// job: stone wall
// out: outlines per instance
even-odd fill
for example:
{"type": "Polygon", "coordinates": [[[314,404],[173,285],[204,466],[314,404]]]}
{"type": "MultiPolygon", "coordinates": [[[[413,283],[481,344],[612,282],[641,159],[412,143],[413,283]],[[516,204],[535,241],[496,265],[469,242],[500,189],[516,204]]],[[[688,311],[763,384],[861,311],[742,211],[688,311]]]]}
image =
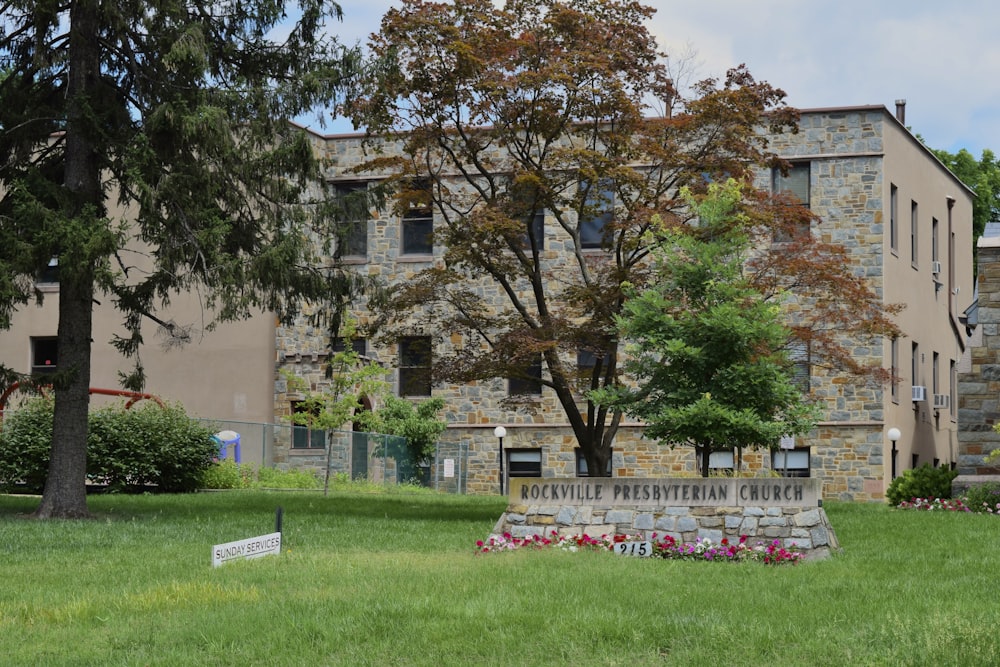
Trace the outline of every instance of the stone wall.
{"type": "Polygon", "coordinates": [[[507,534],[519,538],[556,533],[561,536],[589,535],[593,537],[622,534],[651,539],[653,535],[668,535],[679,542],[689,543],[707,538],[717,545],[724,537],[733,542],[746,535],[749,543],[780,541],[781,547],[803,551],[810,558],[824,558],[839,549],[837,538],[819,499],[821,482],[813,479],[789,480],[711,480],[663,479],[609,480],[605,482],[606,493],[600,494],[579,481],[566,480],[566,484],[549,482],[550,486],[562,487],[563,493],[545,497],[526,493],[527,488],[546,484],[546,480],[514,480],[511,485],[510,504],[492,529],[492,538],[507,534]],[[739,484],[756,485],[769,492],[754,495],[730,492],[725,498],[704,499],[710,484],[729,484],[734,490],[739,484]],[[799,495],[787,491],[795,485],[811,487],[811,492],[799,495]],[[619,490],[630,486],[640,493],[622,494],[619,490]],[[661,490],[654,499],[652,490],[657,488],[661,490]],[[773,491],[778,488],[784,489],[784,495],[773,491]],[[699,486],[701,494],[692,493],[699,486]]]}
{"type": "Polygon", "coordinates": [[[959,447],[958,468],[960,475],[1000,474],[1000,465],[988,466],[983,459],[992,451],[1000,447],[1000,434],[992,430],[1000,418],[1000,339],[1000,238],[983,236],[979,242],[978,265],[978,328],[981,335],[976,338],[977,344],[970,348],[971,363],[968,371],[959,374],[959,415],[958,438],[959,447]]]}

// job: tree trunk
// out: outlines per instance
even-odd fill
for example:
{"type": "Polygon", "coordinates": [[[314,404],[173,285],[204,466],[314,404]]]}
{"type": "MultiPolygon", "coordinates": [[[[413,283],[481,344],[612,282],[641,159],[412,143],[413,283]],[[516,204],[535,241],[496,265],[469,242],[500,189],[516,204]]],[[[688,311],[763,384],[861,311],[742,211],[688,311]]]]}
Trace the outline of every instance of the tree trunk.
{"type": "Polygon", "coordinates": [[[60,279],[57,366],[61,376],[55,390],[53,437],[49,469],[40,506],[34,515],[39,518],[77,518],[89,516],[86,501],[86,460],[94,286],[94,269],[85,247],[103,232],[104,199],[100,181],[100,163],[93,139],[97,133],[92,129],[94,108],[100,102],[93,99],[100,74],[100,44],[96,37],[99,28],[97,0],[79,0],[72,4],[70,12],[69,74],[67,84],[67,105],[64,186],[72,197],[62,212],[72,232],[74,248],[68,248],[60,258],[60,279]]]}

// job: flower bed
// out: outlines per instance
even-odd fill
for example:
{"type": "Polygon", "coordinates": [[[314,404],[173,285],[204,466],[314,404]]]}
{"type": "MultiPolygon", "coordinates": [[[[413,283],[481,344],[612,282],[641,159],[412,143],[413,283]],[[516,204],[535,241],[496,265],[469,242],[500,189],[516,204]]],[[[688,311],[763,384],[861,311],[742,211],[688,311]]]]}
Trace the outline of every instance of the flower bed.
{"type": "Polygon", "coordinates": [[[573,552],[581,550],[610,551],[617,544],[631,542],[649,542],[652,547],[651,556],[665,559],[734,562],[752,561],[771,565],[794,564],[803,559],[804,553],[782,547],[779,540],[749,544],[747,535],[741,536],[735,545],[724,537],[718,545],[706,538],[690,543],[679,543],[669,535],[658,536],[655,532],[648,541],[637,535],[602,535],[599,539],[588,535],[560,536],[554,531],[548,536],[538,535],[522,538],[514,538],[508,533],[476,543],[478,553],[491,553],[528,548],[538,549],[553,548],[573,552]]]}

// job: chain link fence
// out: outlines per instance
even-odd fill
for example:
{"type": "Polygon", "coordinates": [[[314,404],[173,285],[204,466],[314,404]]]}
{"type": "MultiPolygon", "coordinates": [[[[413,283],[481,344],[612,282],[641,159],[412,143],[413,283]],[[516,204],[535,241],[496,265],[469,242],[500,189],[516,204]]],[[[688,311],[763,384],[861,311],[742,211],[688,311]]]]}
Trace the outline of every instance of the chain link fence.
{"type": "Polygon", "coordinates": [[[433,459],[423,462],[414,461],[410,455],[405,438],[399,436],[342,430],[321,431],[298,425],[200,419],[215,433],[220,450],[220,458],[231,458],[239,462],[286,470],[310,470],[322,475],[328,470],[330,476],[388,484],[418,484],[443,492],[465,494],[467,489],[469,445],[465,442],[437,443],[433,459]]]}

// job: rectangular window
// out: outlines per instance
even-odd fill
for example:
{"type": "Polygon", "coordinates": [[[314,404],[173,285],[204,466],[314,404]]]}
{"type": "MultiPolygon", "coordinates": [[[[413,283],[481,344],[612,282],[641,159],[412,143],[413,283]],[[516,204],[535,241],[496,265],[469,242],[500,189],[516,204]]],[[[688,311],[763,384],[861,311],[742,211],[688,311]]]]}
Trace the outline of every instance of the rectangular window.
{"type": "Polygon", "coordinates": [[[528,228],[522,240],[522,247],[528,250],[535,248],[542,251],[545,247],[544,228],[544,211],[536,211],[533,215],[528,223],[528,228]]]}
{"type": "Polygon", "coordinates": [[[399,396],[431,396],[431,357],[432,343],[430,336],[413,336],[401,338],[399,342],[399,396]]]}
{"type": "Polygon", "coordinates": [[[898,191],[897,186],[890,184],[890,230],[889,234],[890,248],[894,253],[898,253],[898,191]]]}
{"type": "Polygon", "coordinates": [[[533,362],[529,366],[525,368],[523,376],[513,377],[509,378],[508,385],[508,393],[511,395],[541,395],[542,391],[542,385],[541,381],[542,373],[542,364],[541,357],[537,356],[533,362]]]}
{"type": "Polygon", "coordinates": [[[424,179],[409,184],[406,194],[407,209],[401,220],[401,255],[430,255],[434,252],[432,239],[433,225],[432,193],[430,183],[424,179]]]}
{"type": "Polygon", "coordinates": [[[366,183],[336,184],[336,195],[339,207],[338,212],[338,241],[339,257],[367,258],[367,245],[368,223],[370,215],[368,207],[366,183]]]}
{"type": "MultiPolygon", "coordinates": [[[[366,339],[362,338],[352,338],[350,341],[351,350],[355,353],[361,356],[365,356],[367,348],[366,339]]],[[[346,343],[343,337],[337,337],[334,341],[332,349],[334,353],[344,352],[347,348],[346,343]]]]}
{"type": "Polygon", "coordinates": [[[540,478],[542,475],[542,464],[541,449],[506,449],[507,459],[507,473],[509,477],[525,477],[540,478]]]}
{"type": "Polygon", "coordinates": [[[597,184],[581,183],[580,187],[584,192],[583,206],[580,212],[579,231],[581,248],[587,249],[604,247],[606,230],[613,220],[615,201],[613,182],[608,179],[601,179],[597,184]]]}
{"type": "Polygon", "coordinates": [[[784,477],[810,477],[810,450],[806,448],[786,450],[788,449],[772,450],[772,470],[784,477]]]}
{"type": "Polygon", "coordinates": [[[709,456],[709,472],[717,474],[732,475],[735,469],[735,454],[734,450],[730,449],[711,452],[709,456]]]}
{"type": "Polygon", "coordinates": [[[939,384],[939,355],[937,352],[933,352],[932,359],[932,393],[936,395],[940,393],[939,384]]]}
{"type": "Polygon", "coordinates": [[[892,338],[891,341],[891,395],[893,402],[899,403],[899,380],[900,376],[899,369],[899,342],[897,338],[892,338]]]}
{"type": "Polygon", "coordinates": [[[949,379],[949,384],[950,404],[949,408],[952,419],[956,417],[958,408],[957,403],[957,388],[958,384],[957,367],[955,360],[950,360],[949,379]]]}
{"type": "MultiPolygon", "coordinates": [[[[922,386],[919,380],[919,370],[920,366],[919,357],[919,348],[917,343],[913,341],[911,351],[911,386],[922,386]]],[[[914,408],[918,407],[918,403],[914,401],[914,408]]]]}
{"type": "MultiPolygon", "coordinates": [[[[586,460],[580,448],[575,448],[576,472],[576,477],[588,477],[590,476],[586,460]]],[[[612,464],[613,452],[610,451],[606,471],[606,476],[610,477],[612,473],[612,464]]]]}
{"type": "Polygon", "coordinates": [[[58,284],[59,280],[59,272],[58,257],[52,257],[49,261],[44,269],[38,272],[35,278],[35,282],[39,284],[58,284]]]}
{"type": "Polygon", "coordinates": [[[34,337],[30,339],[31,353],[31,375],[42,375],[54,373],[57,369],[58,353],[58,339],[54,337],[34,337]]]}
{"type": "Polygon", "coordinates": [[[932,218],[932,232],[931,241],[932,261],[937,262],[940,260],[939,251],[939,223],[937,218],[932,218]]]}
{"type": "Polygon", "coordinates": [[[915,269],[918,265],[918,206],[915,201],[911,201],[911,264],[915,269]]]}
{"type": "Polygon", "coordinates": [[[810,207],[810,162],[797,162],[790,165],[787,171],[787,175],[782,173],[780,169],[776,168],[772,170],[772,191],[776,194],[785,194],[793,196],[805,207],[810,207]]]}
{"type": "Polygon", "coordinates": [[[793,365],[793,380],[795,384],[801,392],[806,393],[810,392],[811,362],[810,348],[808,343],[803,341],[799,341],[791,344],[789,351],[789,359],[793,365]]]}
{"type": "MultiPolygon", "coordinates": [[[[292,449],[324,449],[326,444],[326,431],[319,429],[313,429],[309,425],[293,424],[292,429],[292,449]]],[[[314,404],[310,404],[304,401],[292,401],[291,406],[292,412],[296,414],[301,414],[310,412],[316,414],[318,406],[314,404]]]]}

